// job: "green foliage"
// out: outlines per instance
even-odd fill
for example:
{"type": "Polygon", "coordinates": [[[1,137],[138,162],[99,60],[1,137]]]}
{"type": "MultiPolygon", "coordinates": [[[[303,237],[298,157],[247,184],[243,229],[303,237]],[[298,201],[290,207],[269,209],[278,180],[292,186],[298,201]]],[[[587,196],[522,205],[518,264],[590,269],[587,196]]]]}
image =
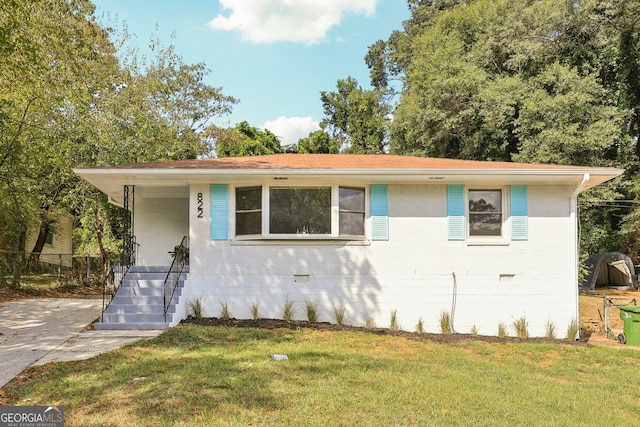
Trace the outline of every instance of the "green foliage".
{"type": "Polygon", "coordinates": [[[295,316],[295,302],[291,300],[287,297],[284,302],[283,304],[282,311],[282,319],[287,322],[289,322],[293,320],[295,316]]]}
{"type": "Polygon", "coordinates": [[[283,153],[284,151],[275,135],[268,130],[260,130],[255,127],[250,126],[245,120],[231,130],[219,130],[216,135],[216,153],[218,157],[229,157],[250,156],[274,154],[283,153]]]}
{"type": "Polygon", "coordinates": [[[220,303],[221,307],[221,311],[219,317],[223,320],[230,320],[232,317],[228,302],[226,301],[220,303]]]}
{"type": "Polygon", "coordinates": [[[299,139],[297,147],[299,153],[335,154],[340,152],[340,142],[329,135],[329,133],[322,129],[310,133],[308,137],[299,139]]]}
{"type": "Polygon", "coordinates": [[[630,140],[623,133],[628,114],[616,107],[598,72],[591,67],[578,68],[572,65],[565,65],[568,52],[557,48],[565,41],[562,37],[554,44],[554,37],[565,36],[565,26],[573,25],[573,19],[566,23],[566,4],[561,2],[489,1],[480,0],[464,6],[449,8],[430,20],[421,33],[413,36],[404,78],[406,87],[393,118],[391,146],[394,152],[433,156],[487,160],[515,160],[525,162],[602,165],[612,160],[610,154],[630,140]]]}
{"type": "Polygon", "coordinates": [[[611,162],[605,154],[626,142],[621,130],[628,117],[613,106],[607,105],[607,94],[595,75],[580,76],[576,70],[555,63],[548,66],[539,74],[528,81],[529,93],[520,105],[520,112],[515,131],[520,141],[520,151],[514,154],[513,160],[525,162],[605,166],[611,162]]]}
{"type": "Polygon", "coordinates": [[[187,307],[191,315],[192,316],[196,319],[202,319],[204,315],[203,309],[202,302],[201,298],[195,298],[187,302],[187,307]]]}
{"type": "Polygon", "coordinates": [[[317,323],[318,319],[318,312],[317,303],[313,301],[306,301],[305,303],[305,307],[307,316],[307,320],[311,323],[317,323]]]}
{"type": "Polygon", "coordinates": [[[567,328],[567,332],[566,339],[570,341],[574,341],[578,338],[579,328],[579,324],[577,320],[573,319],[569,324],[567,328]]]}
{"type": "Polygon", "coordinates": [[[0,174],[0,200],[4,201],[1,217],[5,245],[12,250],[31,251],[23,246],[26,227],[47,227],[52,211],[71,211],[77,214],[84,230],[75,235],[76,247],[86,253],[100,252],[105,261],[118,251],[118,243],[122,238],[121,212],[108,206],[106,199],[87,184],[80,182],[72,171],[73,167],[191,158],[210,153],[211,120],[229,112],[236,100],[204,82],[209,71],[204,64],[187,65],[171,46],[165,47],[154,40],[149,62],[143,61],[137,50],[119,50],[115,46],[126,46],[128,35],[106,25],[102,26],[93,14],[95,7],[87,0],[53,0],[26,2],[9,0],[3,3],[0,13],[0,174]]]}
{"type": "Polygon", "coordinates": [[[346,308],[344,304],[340,304],[334,307],[334,315],[335,321],[337,325],[343,325],[345,324],[346,316],[346,308]]]}
{"type": "Polygon", "coordinates": [[[555,339],[557,330],[555,323],[551,321],[548,321],[546,325],[546,332],[545,337],[551,339],[555,339]]]}
{"type": "Polygon", "coordinates": [[[383,99],[383,93],[375,90],[365,91],[359,85],[356,79],[349,77],[345,80],[338,80],[337,85],[337,92],[321,92],[321,99],[325,116],[321,126],[330,130],[332,135],[340,144],[346,153],[370,153],[383,152],[386,146],[386,131],[388,120],[389,108],[383,99]]]}

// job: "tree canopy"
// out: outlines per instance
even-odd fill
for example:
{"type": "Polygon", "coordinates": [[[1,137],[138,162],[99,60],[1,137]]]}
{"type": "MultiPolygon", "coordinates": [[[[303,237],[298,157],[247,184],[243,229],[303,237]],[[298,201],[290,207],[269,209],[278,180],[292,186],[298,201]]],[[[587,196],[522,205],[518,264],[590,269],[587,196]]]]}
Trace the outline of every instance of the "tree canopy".
{"type": "Polygon", "coordinates": [[[347,79],[337,81],[337,92],[322,92],[320,96],[324,111],[325,118],[320,126],[324,129],[328,129],[332,137],[340,143],[343,152],[350,153],[369,153],[382,152],[385,148],[388,117],[388,107],[382,100],[382,92],[374,90],[364,90],[359,85],[356,79],[349,77],[347,79]]]}
{"type": "MultiPolygon", "coordinates": [[[[203,81],[209,71],[204,64],[187,65],[170,47],[156,46],[150,63],[139,63],[137,51],[129,51],[121,58],[112,40],[122,36],[113,29],[99,24],[94,17],[94,6],[89,0],[6,0],[0,10],[0,100],[0,232],[2,247],[22,253],[39,248],[24,248],[27,227],[40,228],[42,234],[52,229],[51,209],[76,212],[81,217],[102,207],[102,213],[113,213],[102,196],[79,181],[72,171],[73,167],[174,159],[194,158],[209,153],[208,136],[214,119],[229,112],[235,100],[203,81]]],[[[86,223],[110,224],[106,216],[100,221],[91,220],[86,223]]],[[[14,285],[20,279],[14,275],[14,285]]],[[[0,269],[8,267],[0,262],[0,269]]]]}
{"type": "Polygon", "coordinates": [[[248,122],[243,121],[234,128],[228,129],[216,129],[216,144],[215,149],[218,157],[230,157],[251,156],[285,153],[276,135],[267,129],[261,130],[248,124],[248,122]]]}

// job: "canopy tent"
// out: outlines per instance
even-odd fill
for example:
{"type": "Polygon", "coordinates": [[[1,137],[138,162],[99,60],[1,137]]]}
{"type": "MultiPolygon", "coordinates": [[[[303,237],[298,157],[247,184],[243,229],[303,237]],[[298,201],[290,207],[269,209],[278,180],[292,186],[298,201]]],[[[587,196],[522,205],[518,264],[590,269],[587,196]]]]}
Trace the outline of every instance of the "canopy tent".
{"type": "Polygon", "coordinates": [[[636,287],[637,279],[633,263],[627,255],[617,252],[596,253],[589,257],[586,262],[589,273],[581,287],[585,290],[592,290],[601,287],[636,287]]]}

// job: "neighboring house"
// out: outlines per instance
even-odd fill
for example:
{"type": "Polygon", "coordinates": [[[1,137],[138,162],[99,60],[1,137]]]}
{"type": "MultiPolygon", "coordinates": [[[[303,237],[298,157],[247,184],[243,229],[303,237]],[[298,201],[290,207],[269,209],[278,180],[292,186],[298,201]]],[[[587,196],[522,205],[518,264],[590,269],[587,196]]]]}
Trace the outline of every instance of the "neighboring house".
{"type": "MultiPolygon", "coordinates": [[[[72,243],[74,216],[65,212],[56,211],[51,213],[50,217],[54,220],[54,225],[51,230],[47,235],[39,257],[39,262],[58,266],[71,267],[73,250],[72,243]]],[[[34,222],[27,227],[27,233],[25,241],[25,250],[29,253],[34,249],[40,230],[38,224],[34,222]]],[[[0,249],[10,254],[13,253],[4,239],[3,228],[7,225],[0,222],[0,249]]]]}
{"type": "Polygon", "coordinates": [[[322,321],[335,321],[334,311],[344,306],[346,324],[388,327],[394,312],[401,329],[413,330],[420,319],[428,332],[440,332],[440,314],[449,312],[455,332],[496,335],[501,322],[512,330],[514,320],[527,319],[530,336],[544,336],[550,323],[562,334],[578,316],[578,241],[577,196],[581,192],[622,174],[620,169],[470,161],[383,155],[282,154],[269,156],[178,161],[80,169],[75,172],[107,194],[114,203],[123,204],[124,189],[136,196],[126,203],[133,213],[133,231],[139,245],[138,261],[146,266],[171,264],[171,252],[184,236],[190,237],[190,273],[170,321],[173,325],[186,316],[186,302],[200,298],[206,316],[218,316],[224,304],[236,318],[252,318],[251,306],[257,306],[261,317],[281,318],[285,301],[295,302],[295,319],[306,319],[305,302],[316,302],[322,321]]]}
{"type": "MultiPolygon", "coordinates": [[[[68,213],[63,213],[57,212],[51,215],[55,220],[54,231],[50,231],[46,237],[45,243],[40,254],[39,261],[45,263],[57,266],[72,267],[72,258],[73,250],[72,246],[73,224],[74,217],[68,213]]],[[[28,227],[25,249],[29,250],[33,249],[39,234],[39,228],[35,227],[28,227]]]]}

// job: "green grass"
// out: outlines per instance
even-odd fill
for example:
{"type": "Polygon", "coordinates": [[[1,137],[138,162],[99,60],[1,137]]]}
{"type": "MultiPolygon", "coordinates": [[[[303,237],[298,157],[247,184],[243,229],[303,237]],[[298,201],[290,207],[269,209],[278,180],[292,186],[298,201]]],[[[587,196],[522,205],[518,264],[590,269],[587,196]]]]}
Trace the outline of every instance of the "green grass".
{"type": "Polygon", "coordinates": [[[296,425],[329,426],[427,425],[494,426],[531,425],[543,426],[570,425],[608,425],[628,422],[637,418],[638,394],[634,384],[640,383],[640,371],[637,367],[638,350],[565,345],[545,342],[493,343],[474,341],[445,344],[359,332],[331,332],[306,329],[273,331],[253,329],[204,327],[181,325],[152,340],[138,343],[86,361],[56,364],[30,369],[4,389],[5,395],[14,395],[11,405],[64,405],[66,426],[197,426],[296,425]],[[289,361],[274,361],[270,356],[275,353],[288,355],[289,361]]]}

